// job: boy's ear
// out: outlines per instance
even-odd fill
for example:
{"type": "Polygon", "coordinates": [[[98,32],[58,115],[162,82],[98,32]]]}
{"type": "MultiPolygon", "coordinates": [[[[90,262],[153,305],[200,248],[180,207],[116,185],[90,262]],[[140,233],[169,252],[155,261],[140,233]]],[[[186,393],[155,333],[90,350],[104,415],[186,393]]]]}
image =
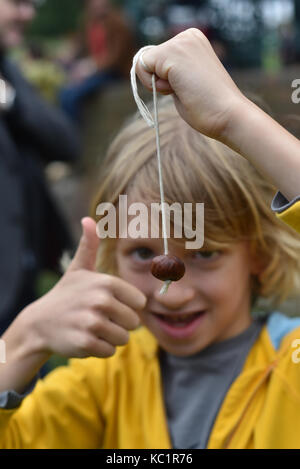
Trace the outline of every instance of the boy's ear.
{"type": "Polygon", "coordinates": [[[266,267],[266,259],[260,253],[251,251],[251,248],[250,250],[250,266],[251,274],[258,276],[263,272],[266,267]]]}
{"type": "Polygon", "coordinates": [[[260,256],[256,255],[253,255],[251,261],[251,273],[259,277],[260,275],[264,270],[266,266],[266,262],[265,259],[260,256]]]}

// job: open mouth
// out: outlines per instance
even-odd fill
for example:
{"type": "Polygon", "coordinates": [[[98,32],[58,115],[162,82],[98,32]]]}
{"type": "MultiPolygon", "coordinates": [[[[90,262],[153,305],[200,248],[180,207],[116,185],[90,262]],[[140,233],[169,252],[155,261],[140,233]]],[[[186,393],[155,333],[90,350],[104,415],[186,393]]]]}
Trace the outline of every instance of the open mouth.
{"type": "Polygon", "coordinates": [[[199,312],[192,314],[186,314],[178,315],[174,314],[170,315],[157,314],[153,313],[153,314],[158,320],[163,322],[164,323],[176,328],[183,328],[191,324],[198,318],[202,316],[205,312],[206,311],[199,311],[199,312]]]}

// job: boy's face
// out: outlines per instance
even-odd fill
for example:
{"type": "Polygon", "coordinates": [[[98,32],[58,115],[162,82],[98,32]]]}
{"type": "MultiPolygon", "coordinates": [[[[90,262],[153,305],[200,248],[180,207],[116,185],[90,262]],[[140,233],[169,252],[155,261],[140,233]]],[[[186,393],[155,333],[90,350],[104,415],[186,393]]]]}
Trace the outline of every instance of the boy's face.
{"type": "Polygon", "coordinates": [[[127,238],[118,240],[116,250],[116,257],[119,277],[133,284],[143,292],[148,299],[146,307],[141,314],[141,321],[153,334],[157,339],[161,347],[173,355],[182,356],[192,355],[205,348],[210,344],[230,338],[245,330],[251,323],[250,313],[251,275],[258,273],[258,266],[256,261],[250,256],[248,243],[243,241],[221,251],[186,250],[184,246],[175,245],[170,238],[168,241],[169,253],[181,258],[185,264],[186,270],[184,277],[177,282],[173,282],[165,295],[159,293],[163,283],[151,275],[151,262],[154,257],[163,254],[163,239],[137,239],[127,238]],[[194,318],[191,313],[198,313],[194,318]]]}

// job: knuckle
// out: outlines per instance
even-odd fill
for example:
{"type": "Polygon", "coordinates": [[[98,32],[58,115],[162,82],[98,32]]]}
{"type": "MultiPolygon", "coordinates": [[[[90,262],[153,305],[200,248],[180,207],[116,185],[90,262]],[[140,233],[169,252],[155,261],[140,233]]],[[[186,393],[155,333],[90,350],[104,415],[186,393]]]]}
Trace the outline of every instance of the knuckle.
{"type": "Polygon", "coordinates": [[[105,306],[107,299],[106,301],[105,295],[106,297],[106,292],[102,292],[98,290],[99,291],[92,291],[88,299],[88,306],[94,311],[98,311],[100,306],[105,306]]]}
{"type": "Polygon", "coordinates": [[[101,285],[106,288],[111,289],[113,285],[113,280],[114,280],[112,275],[105,274],[101,274],[101,285]]]}
{"type": "Polygon", "coordinates": [[[101,306],[99,307],[105,308],[107,309],[111,307],[111,304],[112,298],[110,294],[106,292],[101,292],[103,293],[99,294],[99,297],[98,297],[96,306],[101,306]]]}
{"type": "Polygon", "coordinates": [[[183,46],[192,42],[198,41],[197,42],[199,45],[199,41],[208,42],[209,42],[207,38],[203,32],[196,28],[190,28],[185,31],[179,34],[178,37],[179,40],[182,45],[183,46]]]}
{"type": "Polygon", "coordinates": [[[85,327],[90,331],[96,330],[94,329],[98,327],[101,323],[101,320],[94,314],[92,313],[90,313],[86,315],[85,322],[85,327]]]}
{"type": "Polygon", "coordinates": [[[119,346],[120,344],[120,346],[128,344],[129,340],[129,332],[124,330],[120,336],[118,343],[119,346]]]}
{"type": "Polygon", "coordinates": [[[104,358],[108,358],[112,356],[116,353],[116,347],[110,344],[106,343],[105,347],[102,348],[101,355],[104,358]]]}
{"type": "Polygon", "coordinates": [[[135,330],[138,326],[139,328],[140,323],[140,319],[139,319],[138,315],[137,315],[133,313],[128,319],[128,330],[135,330]]]}
{"type": "Polygon", "coordinates": [[[193,36],[198,38],[202,38],[206,36],[198,29],[196,28],[189,28],[187,31],[187,33],[193,36]]]}
{"type": "Polygon", "coordinates": [[[93,340],[91,337],[84,335],[82,335],[82,336],[78,338],[77,345],[77,347],[82,357],[83,356],[89,356],[93,346],[93,340]]]}
{"type": "Polygon", "coordinates": [[[135,309],[139,311],[143,310],[145,307],[147,302],[147,298],[143,295],[141,296],[140,292],[136,299],[136,302],[135,309]]]}

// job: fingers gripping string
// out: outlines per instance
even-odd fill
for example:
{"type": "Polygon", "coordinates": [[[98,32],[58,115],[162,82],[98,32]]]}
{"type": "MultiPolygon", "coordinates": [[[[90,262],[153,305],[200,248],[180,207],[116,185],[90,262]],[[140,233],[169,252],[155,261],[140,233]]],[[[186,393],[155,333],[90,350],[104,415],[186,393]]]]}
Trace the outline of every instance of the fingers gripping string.
{"type": "MultiPolygon", "coordinates": [[[[154,104],[154,119],[149,110],[138,94],[136,75],[136,67],[139,60],[141,61],[145,69],[146,69],[144,62],[141,57],[146,50],[156,46],[146,46],[139,50],[133,60],[133,65],[130,73],[131,77],[131,84],[134,98],[141,115],[150,127],[154,127],[156,136],[156,144],[158,165],[159,181],[162,216],[162,225],[164,245],[164,254],[168,256],[168,244],[166,228],[166,218],[164,197],[163,178],[162,174],[161,155],[160,143],[159,124],[158,113],[157,98],[156,79],[155,74],[152,74],[153,106],[154,104]]],[[[166,281],[160,292],[161,294],[166,292],[171,281],[166,281]]]]}

